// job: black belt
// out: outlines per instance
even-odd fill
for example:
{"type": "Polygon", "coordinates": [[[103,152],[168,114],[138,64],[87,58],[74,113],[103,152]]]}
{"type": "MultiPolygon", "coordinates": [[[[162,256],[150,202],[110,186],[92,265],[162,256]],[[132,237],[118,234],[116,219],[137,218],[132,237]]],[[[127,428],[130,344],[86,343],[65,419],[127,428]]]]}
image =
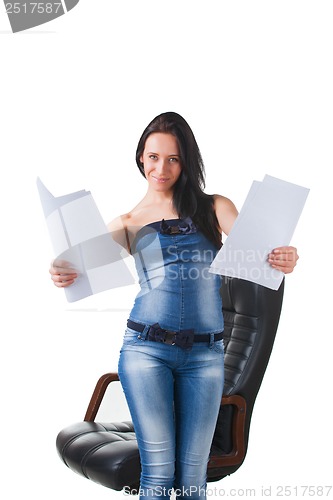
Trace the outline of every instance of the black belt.
{"type": "MultiPolygon", "coordinates": [[[[178,332],[162,329],[158,323],[154,323],[156,324],[149,326],[147,339],[150,340],[165,343],[171,345],[178,345],[179,347],[186,348],[191,347],[194,342],[211,342],[211,334],[194,334],[194,329],[182,330],[178,332]]],[[[133,320],[127,319],[127,327],[140,333],[142,333],[146,326],[132,321],[133,320]]],[[[213,335],[213,340],[216,341],[223,339],[223,331],[213,335]]]]}

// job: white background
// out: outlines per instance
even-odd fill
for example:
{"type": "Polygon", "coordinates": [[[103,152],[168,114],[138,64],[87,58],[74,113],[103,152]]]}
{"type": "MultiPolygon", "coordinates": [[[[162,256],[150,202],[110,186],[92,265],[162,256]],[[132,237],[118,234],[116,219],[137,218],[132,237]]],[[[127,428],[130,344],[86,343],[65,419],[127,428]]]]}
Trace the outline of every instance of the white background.
{"type": "MultiPolygon", "coordinates": [[[[123,498],[123,494],[101,487],[70,472],[58,458],[55,448],[55,436],[65,426],[81,420],[98,376],[116,368],[124,325],[135,291],[133,287],[110,291],[71,305],[66,302],[63,292],[52,286],[48,273],[52,252],[35,184],[38,175],[55,196],[81,189],[90,189],[106,221],[129,210],[145,192],[145,183],[134,162],[136,143],[143,129],[154,116],[169,109],[181,113],[192,126],[206,163],[208,193],[217,192],[231,198],[240,208],[253,179],[261,180],[266,173],[312,189],[293,239],[301,257],[294,274],[287,277],[283,311],[275,346],[254,410],[247,459],[237,473],[210,487],[223,488],[231,495],[233,489],[254,489],[257,497],[263,496],[262,487],[292,486],[331,485],[331,387],[332,328],[330,319],[331,303],[331,195],[333,94],[332,89],[333,6],[331,1],[259,1],[133,0],[113,2],[106,0],[82,0],[72,11],[56,20],[26,32],[12,34],[3,6],[0,11],[1,77],[0,84],[1,244],[1,436],[1,490],[6,490],[6,499],[123,498]]],[[[107,417],[112,421],[123,417],[119,394],[107,417]]]]}

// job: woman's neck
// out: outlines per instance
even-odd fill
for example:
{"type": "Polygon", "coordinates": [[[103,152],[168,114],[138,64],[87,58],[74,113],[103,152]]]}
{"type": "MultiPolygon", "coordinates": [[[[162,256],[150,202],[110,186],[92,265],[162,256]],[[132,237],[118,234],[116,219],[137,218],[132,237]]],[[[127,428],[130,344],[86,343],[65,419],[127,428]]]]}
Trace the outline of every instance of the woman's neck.
{"type": "Polygon", "coordinates": [[[152,190],[148,189],[147,192],[142,201],[146,204],[159,206],[163,206],[164,205],[169,207],[172,206],[173,198],[173,191],[160,191],[152,190]]]}
{"type": "Polygon", "coordinates": [[[173,201],[172,194],[163,193],[154,191],[150,193],[149,189],[146,194],[139,204],[129,213],[131,220],[130,224],[141,226],[151,222],[163,219],[167,219],[178,218],[178,214],[175,212],[172,201],[173,201]]]}

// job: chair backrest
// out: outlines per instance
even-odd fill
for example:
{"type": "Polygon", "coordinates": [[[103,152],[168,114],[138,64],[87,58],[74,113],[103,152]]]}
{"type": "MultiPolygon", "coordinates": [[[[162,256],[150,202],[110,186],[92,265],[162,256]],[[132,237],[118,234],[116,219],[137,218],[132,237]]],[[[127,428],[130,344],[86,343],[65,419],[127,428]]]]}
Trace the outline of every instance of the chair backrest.
{"type": "MultiPolygon", "coordinates": [[[[225,377],[224,396],[239,395],[246,400],[246,411],[244,435],[245,454],[247,449],[250,424],[254,403],[260,387],[271,353],[279,321],[284,291],[284,280],[277,291],[240,279],[224,277],[221,289],[225,322],[224,340],[225,348],[225,377]]],[[[221,406],[212,447],[214,454],[225,454],[231,452],[233,435],[232,427],[234,407],[230,405],[221,406]]],[[[239,468],[241,463],[231,466],[223,467],[218,470],[208,470],[208,480],[214,481],[220,479],[234,472],[239,468]]]]}

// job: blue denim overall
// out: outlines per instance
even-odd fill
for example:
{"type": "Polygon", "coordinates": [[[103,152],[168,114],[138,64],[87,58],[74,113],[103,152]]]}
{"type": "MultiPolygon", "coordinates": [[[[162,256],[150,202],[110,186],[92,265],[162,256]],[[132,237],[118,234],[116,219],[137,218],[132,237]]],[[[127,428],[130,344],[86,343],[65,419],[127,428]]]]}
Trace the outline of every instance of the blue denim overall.
{"type": "Polygon", "coordinates": [[[147,225],[140,230],[133,245],[133,252],[139,277],[140,289],[129,318],[143,330],[139,333],[136,329],[127,328],[125,334],[119,362],[119,375],[132,417],[138,441],[142,468],[140,491],[140,499],[170,499],[172,488],[180,499],[198,500],[206,498],[206,479],[207,463],[223,390],[223,340],[214,341],[214,335],[223,331],[223,317],[220,293],[221,277],[207,271],[218,249],[195,227],[190,219],[181,220],[177,219],[147,225]],[[149,327],[157,322],[161,328],[177,332],[190,329],[194,329],[194,335],[208,334],[209,341],[203,342],[194,342],[191,349],[148,340],[149,327]]]}

